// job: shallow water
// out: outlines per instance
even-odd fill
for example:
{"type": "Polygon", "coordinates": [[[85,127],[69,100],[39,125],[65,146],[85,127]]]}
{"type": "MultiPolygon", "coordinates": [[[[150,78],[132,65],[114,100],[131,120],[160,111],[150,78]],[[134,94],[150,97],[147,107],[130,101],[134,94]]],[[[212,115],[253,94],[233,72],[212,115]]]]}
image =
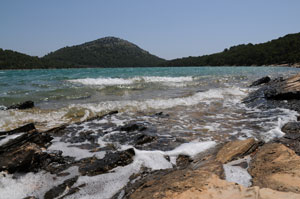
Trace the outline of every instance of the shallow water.
{"type": "MultiPolygon", "coordinates": [[[[251,137],[267,141],[273,138],[282,136],[281,127],[289,121],[297,120],[297,112],[284,109],[278,109],[264,110],[246,107],[241,101],[247,94],[256,89],[247,87],[250,83],[259,78],[268,75],[272,78],[299,73],[300,70],[295,68],[265,67],[178,67],[174,68],[123,68],[101,69],[72,69],[50,70],[21,70],[3,71],[0,75],[0,106],[4,108],[12,104],[32,99],[36,104],[36,108],[29,110],[0,110],[0,131],[14,128],[33,121],[39,130],[46,130],[65,123],[72,124],[67,127],[72,132],[63,139],[56,137],[48,150],[62,150],[64,156],[71,156],[77,159],[94,156],[100,159],[104,157],[107,151],[93,152],[87,149],[80,148],[80,144],[93,144],[88,141],[74,144],[70,140],[83,132],[89,132],[91,136],[97,136],[96,144],[102,147],[114,145],[114,150],[123,150],[133,146],[136,154],[133,163],[124,167],[115,168],[114,172],[93,177],[81,176],[76,184],[84,183],[89,184],[77,194],[74,198],[109,198],[113,195],[128,182],[131,175],[139,172],[141,167],[145,167],[154,170],[174,167],[178,154],[183,154],[192,156],[218,143],[235,139],[245,139],[251,137]],[[136,132],[128,133],[121,131],[120,127],[132,123],[139,124],[147,128],[146,133],[156,138],[155,142],[140,147],[133,144],[133,139],[138,136],[136,132]],[[101,119],[82,123],[74,123],[118,109],[119,114],[109,115],[101,119]],[[165,155],[170,156],[170,161],[165,160],[165,155]]],[[[40,180],[49,188],[57,184],[60,179],[48,182],[43,179],[49,175],[42,172],[35,178],[30,173],[18,179],[0,177],[0,186],[6,194],[11,194],[10,185],[4,185],[8,182],[20,184],[28,179],[35,185],[40,180]]],[[[29,189],[24,185],[17,196],[27,196],[30,192],[39,197],[45,192],[45,188],[29,189]]],[[[74,167],[73,176],[78,172],[74,167]]]]}

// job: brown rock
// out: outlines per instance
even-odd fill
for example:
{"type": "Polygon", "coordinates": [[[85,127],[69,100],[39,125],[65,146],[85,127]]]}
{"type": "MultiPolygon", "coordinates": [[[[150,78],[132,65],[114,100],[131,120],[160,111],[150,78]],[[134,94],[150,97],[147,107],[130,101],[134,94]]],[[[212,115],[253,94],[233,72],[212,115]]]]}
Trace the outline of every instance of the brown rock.
{"type": "Polygon", "coordinates": [[[257,153],[251,163],[249,171],[253,178],[253,185],[262,187],[269,188],[280,191],[287,191],[291,192],[300,193],[300,157],[293,151],[285,146],[281,144],[275,143],[271,143],[263,146],[257,153]]]}
{"type": "Polygon", "coordinates": [[[256,150],[259,145],[253,138],[249,138],[251,139],[244,140],[240,140],[229,142],[223,146],[217,155],[216,160],[224,164],[233,160],[239,157],[242,157],[249,154],[255,150],[256,150]]]}
{"type": "Polygon", "coordinates": [[[222,164],[215,162],[211,162],[200,169],[194,170],[177,170],[169,173],[159,178],[155,178],[146,182],[131,194],[126,196],[125,198],[136,199],[274,199],[283,198],[296,199],[300,198],[300,194],[289,192],[281,192],[265,188],[261,189],[258,186],[247,188],[237,184],[220,179],[219,172],[214,173],[214,172],[222,169],[222,164]]]}

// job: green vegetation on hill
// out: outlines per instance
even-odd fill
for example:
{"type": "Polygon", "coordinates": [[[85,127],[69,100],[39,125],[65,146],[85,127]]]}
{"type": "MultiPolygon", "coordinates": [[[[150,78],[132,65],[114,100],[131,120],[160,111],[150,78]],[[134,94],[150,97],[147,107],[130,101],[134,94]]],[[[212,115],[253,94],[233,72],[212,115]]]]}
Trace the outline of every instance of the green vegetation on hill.
{"type": "Polygon", "coordinates": [[[156,66],[161,63],[166,61],[149,53],[143,50],[137,46],[127,41],[118,38],[110,37],[106,37],[94,41],[75,46],[62,48],[45,56],[44,59],[66,63],[70,65],[81,66],[85,67],[86,66],[113,67],[123,67],[146,66],[156,66]]]}
{"type": "Polygon", "coordinates": [[[249,66],[254,65],[258,66],[265,65],[279,65],[284,64],[291,65],[300,62],[300,33],[295,34],[290,34],[280,38],[264,43],[255,45],[251,44],[234,46],[228,49],[226,49],[222,52],[213,54],[196,57],[189,57],[167,61],[162,65],[167,66],[249,66]]]}
{"type": "Polygon", "coordinates": [[[62,48],[41,58],[34,57],[13,51],[0,49],[0,69],[21,69],[44,68],[60,68],[83,67],[133,67],[156,66],[249,66],[254,65],[258,66],[265,65],[292,65],[296,63],[300,64],[300,33],[295,34],[290,34],[280,38],[264,43],[255,45],[251,44],[234,46],[224,50],[223,52],[196,57],[189,57],[167,61],[151,54],[150,53],[127,41],[113,37],[107,37],[75,46],[62,48]]]}
{"type": "Polygon", "coordinates": [[[82,67],[133,67],[156,66],[165,61],[165,60],[153,55],[148,52],[129,42],[118,38],[110,37],[106,37],[101,39],[70,47],[64,47],[41,58],[31,56],[9,50],[4,50],[0,49],[0,69],[20,69],[43,68],[59,68],[82,67]]]}

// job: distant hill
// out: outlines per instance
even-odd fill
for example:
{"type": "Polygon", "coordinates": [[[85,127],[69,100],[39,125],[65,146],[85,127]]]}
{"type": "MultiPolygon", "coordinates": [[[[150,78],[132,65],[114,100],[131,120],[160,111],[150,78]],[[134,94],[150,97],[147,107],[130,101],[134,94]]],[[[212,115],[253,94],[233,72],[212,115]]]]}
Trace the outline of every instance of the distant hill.
{"type": "Polygon", "coordinates": [[[35,57],[9,50],[2,50],[0,47],[0,69],[20,69],[43,68],[60,68],[83,67],[133,67],[156,66],[251,66],[274,65],[296,65],[300,67],[300,33],[290,34],[268,42],[254,45],[250,43],[231,47],[219,53],[195,57],[189,57],[171,60],[167,61],[151,54],[134,44],[122,39],[113,37],[106,37],[79,45],[69,47],[65,47],[51,53],[41,58],[35,57]]]}
{"type": "Polygon", "coordinates": [[[165,61],[165,60],[153,55],[146,51],[140,48],[136,45],[125,40],[113,37],[107,37],[71,47],[64,47],[41,58],[36,57],[9,50],[0,49],[0,69],[20,69],[43,68],[56,68],[91,67],[133,67],[156,66],[165,61]]]}
{"type": "Polygon", "coordinates": [[[290,34],[268,42],[254,45],[250,43],[246,45],[245,44],[234,46],[224,50],[223,52],[207,55],[196,57],[189,57],[171,60],[164,63],[163,66],[249,66],[256,65],[254,66],[271,65],[292,65],[296,63],[300,63],[300,33],[295,34],[290,34]]]}
{"type": "Polygon", "coordinates": [[[106,37],[101,39],[70,47],[65,47],[58,50],[54,52],[50,53],[43,58],[46,60],[55,61],[65,63],[69,65],[76,66],[81,66],[85,67],[88,66],[111,67],[123,67],[146,66],[156,66],[161,63],[165,61],[165,60],[153,55],[146,51],[140,48],[136,45],[125,40],[113,37],[106,37]]]}

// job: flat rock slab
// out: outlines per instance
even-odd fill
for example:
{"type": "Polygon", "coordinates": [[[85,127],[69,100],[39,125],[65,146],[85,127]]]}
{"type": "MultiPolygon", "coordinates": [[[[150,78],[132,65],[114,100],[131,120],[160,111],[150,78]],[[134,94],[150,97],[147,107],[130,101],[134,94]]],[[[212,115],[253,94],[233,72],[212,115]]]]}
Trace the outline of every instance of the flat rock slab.
{"type": "Polygon", "coordinates": [[[296,155],[294,151],[281,144],[277,143],[269,143],[271,144],[266,144],[260,148],[254,157],[250,164],[249,172],[253,178],[253,185],[265,188],[269,188],[280,191],[300,193],[300,156],[296,155]]]}
{"type": "Polygon", "coordinates": [[[233,160],[237,158],[245,156],[251,153],[255,150],[256,150],[259,145],[258,141],[257,143],[253,138],[245,140],[240,140],[229,142],[223,146],[216,156],[216,160],[224,164],[233,160]]]}
{"type": "Polygon", "coordinates": [[[177,170],[166,174],[158,178],[154,178],[141,185],[140,187],[130,194],[125,196],[124,198],[137,199],[277,199],[281,198],[296,199],[300,199],[300,194],[289,192],[281,192],[267,188],[251,187],[249,188],[221,179],[219,175],[222,169],[222,165],[216,162],[212,162],[199,169],[195,170],[177,170]]]}

